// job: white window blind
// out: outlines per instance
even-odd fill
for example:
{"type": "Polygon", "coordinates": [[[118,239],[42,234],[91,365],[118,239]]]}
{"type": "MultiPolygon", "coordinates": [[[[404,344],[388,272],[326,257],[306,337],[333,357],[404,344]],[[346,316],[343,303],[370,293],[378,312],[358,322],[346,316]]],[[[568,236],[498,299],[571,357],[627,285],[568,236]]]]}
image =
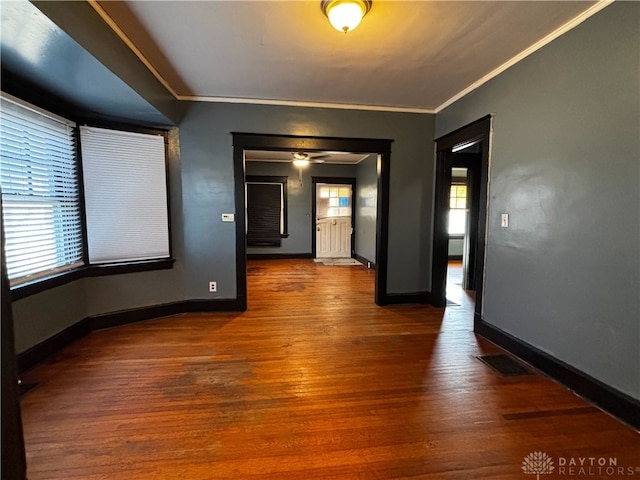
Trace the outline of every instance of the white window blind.
{"type": "Polygon", "coordinates": [[[169,257],[169,246],[167,192],[165,165],[164,137],[160,136],[82,126],[80,130],[83,171],[88,252],[89,263],[107,263],[155,259],[169,257]]]}
{"type": "Polygon", "coordinates": [[[0,184],[2,188],[2,214],[5,232],[5,245],[8,276],[12,285],[21,283],[82,265],[82,233],[74,134],[75,128],[74,123],[2,93],[0,100],[0,184]]]}

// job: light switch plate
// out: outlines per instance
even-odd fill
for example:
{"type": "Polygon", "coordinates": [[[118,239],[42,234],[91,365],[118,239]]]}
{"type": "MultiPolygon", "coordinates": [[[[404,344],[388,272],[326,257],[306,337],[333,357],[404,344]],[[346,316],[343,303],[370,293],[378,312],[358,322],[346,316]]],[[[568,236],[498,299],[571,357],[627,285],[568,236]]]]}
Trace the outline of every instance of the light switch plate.
{"type": "Polygon", "coordinates": [[[501,216],[501,227],[504,228],[508,228],[509,224],[509,215],[506,213],[502,213],[501,216]]]}

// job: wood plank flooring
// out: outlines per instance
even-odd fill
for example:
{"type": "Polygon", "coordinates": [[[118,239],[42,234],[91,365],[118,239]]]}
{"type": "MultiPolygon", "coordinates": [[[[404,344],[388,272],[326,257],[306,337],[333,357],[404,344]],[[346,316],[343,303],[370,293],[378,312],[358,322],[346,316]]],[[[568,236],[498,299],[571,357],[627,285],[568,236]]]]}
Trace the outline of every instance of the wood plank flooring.
{"type": "Polygon", "coordinates": [[[243,313],[186,314],[95,332],[32,371],[24,380],[42,382],[22,398],[22,406],[29,479],[128,479],[241,479],[245,480],[328,479],[518,479],[537,478],[522,471],[524,456],[541,451],[554,458],[555,471],[539,478],[621,478],[617,476],[569,475],[568,465],[562,475],[558,458],[615,458],[619,467],[640,467],[640,435],[543,376],[500,377],[474,356],[500,351],[472,333],[472,309],[468,305],[439,309],[420,305],[377,307],[373,302],[373,272],[359,266],[321,266],[311,260],[249,261],[248,311],[243,313]]]}

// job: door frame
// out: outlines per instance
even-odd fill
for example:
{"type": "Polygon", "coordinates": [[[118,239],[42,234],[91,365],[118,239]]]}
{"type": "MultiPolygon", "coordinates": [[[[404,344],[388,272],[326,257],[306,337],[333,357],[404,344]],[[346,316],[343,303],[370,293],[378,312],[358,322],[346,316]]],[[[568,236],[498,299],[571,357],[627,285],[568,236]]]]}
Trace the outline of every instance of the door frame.
{"type": "Polygon", "coordinates": [[[491,132],[492,115],[488,115],[478,120],[436,139],[436,166],[434,216],[431,299],[434,306],[442,307],[446,306],[446,280],[448,257],[448,228],[447,223],[448,215],[449,193],[451,181],[451,168],[454,156],[452,151],[453,147],[472,141],[478,140],[481,144],[480,150],[481,156],[476,255],[475,264],[476,280],[475,318],[481,318],[482,313],[483,297],[484,270],[486,251],[487,214],[491,132]]]}
{"type": "Polygon", "coordinates": [[[370,153],[378,155],[377,166],[377,209],[376,236],[375,303],[381,306],[389,304],[387,288],[389,211],[389,198],[391,147],[392,139],[374,139],[303,136],[231,132],[233,139],[233,152],[236,222],[236,288],[238,309],[247,310],[246,231],[244,214],[245,208],[244,182],[246,173],[244,155],[245,150],[296,151],[314,152],[335,151],[354,153],[370,153]]]}
{"type": "MultiPolygon", "coordinates": [[[[1,311],[1,336],[1,364],[2,376],[1,419],[2,437],[1,448],[2,464],[0,478],[25,479],[27,469],[18,382],[18,362],[15,350],[13,313],[10,287],[6,265],[4,223],[0,221],[0,266],[1,284],[0,289],[1,311]]],[[[2,203],[0,194],[0,213],[2,210],[2,203]]]]}
{"type": "Polygon", "coordinates": [[[352,259],[354,255],[356,220],[355,216],[356,208],[356,178],[348,177],[320,177],[312,176],[312,252],[315,259],[317,255],[316,222],[316,214],[317,196],[316,189],[318,183],[325,184],[337,184],[350,185],[352,190],[351,197],[351,204],[352,208],[351,223],[352,227],[351,240],[350,256],[352,259]]]}

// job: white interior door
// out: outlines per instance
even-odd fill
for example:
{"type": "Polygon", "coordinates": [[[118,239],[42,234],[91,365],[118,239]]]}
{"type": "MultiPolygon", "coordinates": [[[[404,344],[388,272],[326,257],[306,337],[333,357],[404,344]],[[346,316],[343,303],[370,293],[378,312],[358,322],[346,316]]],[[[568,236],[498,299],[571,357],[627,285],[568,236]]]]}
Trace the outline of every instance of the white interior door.
{"type": "Polygon", "coordinates": [[[352,189],[350,184],[327,184],[317,183],[316,188],[316,258],[351,258],[352,217],[352,189]]]}

